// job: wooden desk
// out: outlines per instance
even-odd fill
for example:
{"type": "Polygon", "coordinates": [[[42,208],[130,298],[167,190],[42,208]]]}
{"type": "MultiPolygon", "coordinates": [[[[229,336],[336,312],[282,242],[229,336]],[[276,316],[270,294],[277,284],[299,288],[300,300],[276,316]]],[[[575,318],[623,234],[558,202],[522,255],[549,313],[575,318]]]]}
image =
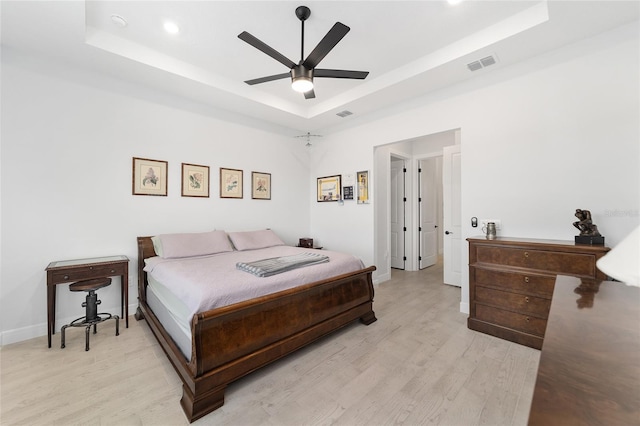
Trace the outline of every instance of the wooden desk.
{"type": "Polygon", "coordinates": [[[126,326],[128,329],[128,267],[129,259],[123,255],[83,259],[59,261],[52,262],[46,267],[47,275],[47,321],[48,347],[51,348],[51,337],[55,332],[56,287],[59,284],[74,282],[87,279],[117,276],[121,276],[121,306],[122,312],[121,316],[124,317],[126,326]]]}
{"type": "Polygon", "coordinates": [[[640,424],[640,288],[626,286],[622,283],[557,276],[538,372],[529,419],[529,425],[625,425],[640,424]]]}

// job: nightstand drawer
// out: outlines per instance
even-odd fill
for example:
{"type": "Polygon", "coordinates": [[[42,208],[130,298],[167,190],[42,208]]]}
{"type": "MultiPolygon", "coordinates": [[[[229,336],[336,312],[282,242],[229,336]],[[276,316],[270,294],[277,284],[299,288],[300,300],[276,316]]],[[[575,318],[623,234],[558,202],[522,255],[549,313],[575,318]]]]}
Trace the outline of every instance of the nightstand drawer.
{"type": "Polygon", "coordinates": [[[555,276],[551,275],[543,275],[500,271],[491,269],[477,268],[473,268],[471,273],[475,274],[475,284],[484,286],[497,287],[506,290],[519,293],[533,294],[540,297],[551,298],[554,288],[555,276]]]}
{"type": "Polygon", "coordinates": [[[547,320],[527,315],[520,314],[509,311],[480,304],[476,304],[476,314],[475,318],[482,321],[508,328],[540,336],[544,336],[547,320]]]}
{"type": "Polygon", "coordinates": [[[543,319],[547,319],[551,303],[551,300],[517,293],[505,292],[479,286],[475,288],[475,301],[484,304],[491,305],[513,311],[519,312],[523,314],[532,315],[543,319]]]}
{"type": "Polygon", "coordinates": [[[59,271],[52,272],[52,283],[61,283],[108,276],[124,275],[128,264],[122,263],[120,264],[91,266],[74,270],[73,268],[69,268],[59,271]]]}
{"type": "Polygon", "coordinates": [[[477,262],[491,264],[539,270],[568,275],[593,277],[596,273],[596,257],[590,254],[570,253],[528,249],[478,245],[476,248],[477,262]]]}

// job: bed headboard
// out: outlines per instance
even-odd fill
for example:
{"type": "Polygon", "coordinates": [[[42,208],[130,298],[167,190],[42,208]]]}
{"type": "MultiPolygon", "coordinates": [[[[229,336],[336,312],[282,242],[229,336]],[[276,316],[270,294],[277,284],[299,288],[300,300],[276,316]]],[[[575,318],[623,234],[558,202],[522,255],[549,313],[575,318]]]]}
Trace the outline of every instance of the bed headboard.
{"type": "Polygon", "coordinates": [[[143,269],[145,264],[144,260],[150,257],[156,256],[152,241],[150,236],[143,236],[141,237],[137,237],[138,253],[138,297],[146,303],[146,287],[148,283],[146,273],[143,269]]]}

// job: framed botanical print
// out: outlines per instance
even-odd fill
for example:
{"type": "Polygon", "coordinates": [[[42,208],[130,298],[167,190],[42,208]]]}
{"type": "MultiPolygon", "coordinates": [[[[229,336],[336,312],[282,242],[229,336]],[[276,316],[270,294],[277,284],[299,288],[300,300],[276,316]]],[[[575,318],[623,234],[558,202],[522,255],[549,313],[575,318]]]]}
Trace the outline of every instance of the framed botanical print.
{"type": "Polygon", "coordinates": [[[368,171],[361,171],[357,173],[357,185],[358,189],[357,202],[359,204],[369,204],[369,175],[368,171]]]}
{"type": "Polygon", "coordinates": [[[341,198],[341,175],[330,176],[317,178],[317,201],[320,202],[339,201],[341,198]]]}
{"type": "Polygon", "coordinates": [[[243,198],[243,171],[236,169],[220,168],[220,198],[236,198],[240,199],[243,198]]]}
{"type": "Polygon", "coordinates": [[[209,186],[210,174],[208,166],[204,166],[185,163],[182,163],[182,197],[209,197],[209,186]]]}
{"type": "Polygon", "coordinates": [[[271,200],[271,173],[252,172],[252,198],[254,199],[271,200]]]}
{"type": "Polygon", "coordinates": [[[139,195],[162,196],[167,196],[167,179],[168,161],[156,160],[143,158],[133,157],[132,178],[132,195],[139,195]]]}

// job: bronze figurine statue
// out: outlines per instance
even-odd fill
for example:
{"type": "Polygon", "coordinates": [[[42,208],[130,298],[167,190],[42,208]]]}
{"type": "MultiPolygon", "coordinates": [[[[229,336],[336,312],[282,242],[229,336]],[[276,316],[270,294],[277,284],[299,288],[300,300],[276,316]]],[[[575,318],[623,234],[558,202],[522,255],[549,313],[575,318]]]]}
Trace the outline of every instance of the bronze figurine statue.
{"type": "Polygon", "coordinates": [[[576,209],[575,215],[579,220],[572,224],[579,230],[581,236],[600,236],[597,226],[592,222],[591,214],[589,210],[576,209]]]}

